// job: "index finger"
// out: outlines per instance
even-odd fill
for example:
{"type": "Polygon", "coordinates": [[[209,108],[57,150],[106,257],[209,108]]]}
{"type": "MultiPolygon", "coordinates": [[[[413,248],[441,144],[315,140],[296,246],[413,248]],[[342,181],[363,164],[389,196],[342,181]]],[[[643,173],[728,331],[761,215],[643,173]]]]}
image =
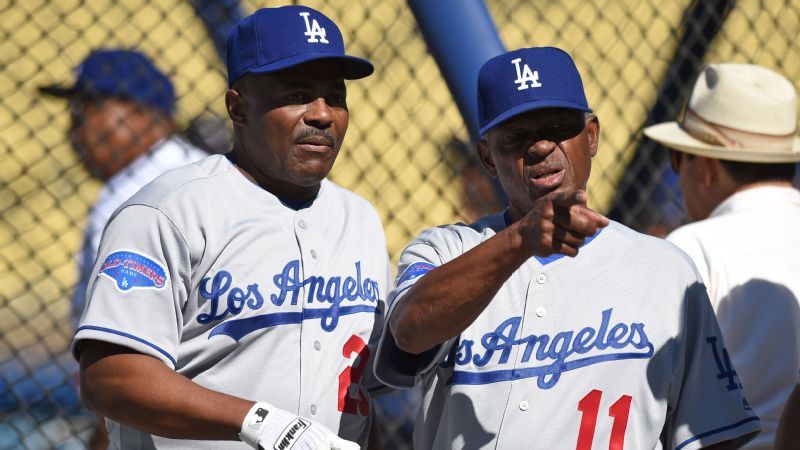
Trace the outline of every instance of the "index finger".
{"type": "Polygon", "coordinates": [[[588,196],[585,190],[580,189],[551,193],[549,198],[552,203],[554,215],[554,220],[557,224],[572,230],[592,234],[599,228],[606,227],[609,223],[609,219],[603,215],[589,208],[587,205],[588,196]]]}
{"type": "Polygon", "coordinates": [[[590,209],[584,205],[573,205],[568,208],[554,206],[553,211],[553,221],[558,227],[587,236],[594,235],[598,229],[607,226],[609,222],[606,217],[590,209]]]}
{"type": "Polygon", "coordinates": [[[595,227],[600,228],[604,228],[609,224],[609,220],[607,217],[600,213],[591,209],[584,205],[579,205],[571,208],[576,214],[584,216],[589,222],[593,223],[595,227]]]}
{"type": "Polygon", "coordinates": [[[588,196],[585,190],[581,189],[571,189],[569,190],[552,192],[544,196],[553,203],[553,205],[568,209],[574,205],[581,205],[585,206],[588,200],[588,196]]]}

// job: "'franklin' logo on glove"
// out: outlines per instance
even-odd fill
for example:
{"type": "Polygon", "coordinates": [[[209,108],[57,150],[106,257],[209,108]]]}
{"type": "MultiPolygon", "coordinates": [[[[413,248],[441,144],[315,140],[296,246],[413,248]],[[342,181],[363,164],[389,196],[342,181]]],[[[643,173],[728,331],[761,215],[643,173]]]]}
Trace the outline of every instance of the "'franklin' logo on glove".
{"type": "Polygon", "coordinates": [[[292,447],[303,432],[309,427],[310,423],[298,417],[288,425],[279,438],[275,443],[274,450],[286,450],[292,447]]]}

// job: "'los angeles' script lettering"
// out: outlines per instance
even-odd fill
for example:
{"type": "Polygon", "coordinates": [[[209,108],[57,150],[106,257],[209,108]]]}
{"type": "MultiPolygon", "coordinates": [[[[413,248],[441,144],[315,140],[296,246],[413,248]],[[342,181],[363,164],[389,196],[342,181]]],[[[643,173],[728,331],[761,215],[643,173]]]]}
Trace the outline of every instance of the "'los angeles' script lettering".
{"type": "MultiPolygon", "coordinates": [[[[304,290],[306,304],[322,303],[330,305],[326,313],[321,317],[323,330],[329,331],[335,328],[338,322],[340,309],[345,301],[354,302],[359,300],[374,304],[378,303],[380,290],[377,282],[369,278],[362,278],[361,262],[355,262],[355,276],[333,276],[326,278],[322,276],[311,276],[304,279],[300,278],[300,260],[294,260],[287,263],[281,272],[271,277],[276,290],[267,297],[273,306],[281,306],[288,300],[290,305],[297,305],[301,294],[304,290]]],[[[209,300],[209,312],[198,314],[196,319],[201,325],[223,320],[230,315],[235,316],[241,313],[246,307],[252,310],[259,310],[267,303],[258,283],[250,284],[243,288],[233,286],[233,276],[227,270],[220,270],[213,277],[207,277],[202,280],[199,287],[199,293],[202,298],[209,300]]]]}
{"type": "Polygon", "coordinates": [[[563,372],[599,363],[617,360],[647,358],[653,356],[653,346],[648,337],[643,323],[617,323],[612,325],[611,318],[613,309],[605,309],[598,328],[588,326],[576,331],[561,331],[552,336],[547,334],[533,335],[518,337],[522,318],[518,316],[509,318],[498,325],[495,330],[484,334],[478,343],[468,339],[461,339],[457,349],[443,365],[456,365],[450,384],[483,384],[522,378],[537,377],[537,385],[543,389],[549,389],[557,383],[563,372]],[[512,369],[503,370],[503,366],[508,365],[514,349],[519,349],[519,363],[512,369]],[[470,368],[492,367],[491,371],[471,371],[470,368]],[[532,359],[545,363],[541,365],[530,364],[532,359]],[[581,355],[592,353],[585,357],[581,355]]]}

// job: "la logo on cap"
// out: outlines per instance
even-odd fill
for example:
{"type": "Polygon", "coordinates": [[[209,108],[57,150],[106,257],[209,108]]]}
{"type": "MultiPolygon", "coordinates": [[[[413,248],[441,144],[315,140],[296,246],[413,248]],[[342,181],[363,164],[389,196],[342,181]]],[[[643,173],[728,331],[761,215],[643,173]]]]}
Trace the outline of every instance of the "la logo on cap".
{"type": "Polygon", "coordinates": [[[517,90],[525,90],[531,87],[541,87],[542,85],[539,81],[538,71],[532,71],[527,64],[523,64],[522,70],[520,67],[521,58],[516,58],[510,62],[515,66],[517,79],[513,82],[518,85],[517,90]]]}
{"type": "Polygon", "coordinates": [[[300,12],[299,15],[303,17],[304,21],[305,21],[306,31],[304,35],[309,37],[308,40],[309,43],[323,43],[328,44],[329,42],[326,38],[326,33],[325,29],[320,26],[316,19],[312,19],[309,23],[309,12],[300,12]]]}

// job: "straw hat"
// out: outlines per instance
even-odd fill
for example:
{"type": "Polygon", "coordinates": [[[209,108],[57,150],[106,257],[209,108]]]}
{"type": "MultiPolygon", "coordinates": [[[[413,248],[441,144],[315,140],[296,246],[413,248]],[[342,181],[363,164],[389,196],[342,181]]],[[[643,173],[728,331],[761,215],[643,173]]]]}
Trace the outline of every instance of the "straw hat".
{"type": "Polygon", "coordinates": [[[682,121],[663,123],[648,127],[644,131],[645,135],[663,145],[686,153],[718,159],[760,163],[784,163],[800,161],[800,139],[797,135],[797,96],[793,84],[780,74],[759,65],[724,63],[707,65],[702,71],[695,84],[682,121]]]}

